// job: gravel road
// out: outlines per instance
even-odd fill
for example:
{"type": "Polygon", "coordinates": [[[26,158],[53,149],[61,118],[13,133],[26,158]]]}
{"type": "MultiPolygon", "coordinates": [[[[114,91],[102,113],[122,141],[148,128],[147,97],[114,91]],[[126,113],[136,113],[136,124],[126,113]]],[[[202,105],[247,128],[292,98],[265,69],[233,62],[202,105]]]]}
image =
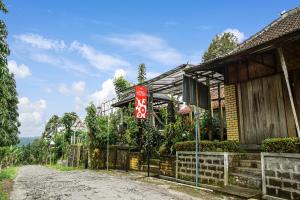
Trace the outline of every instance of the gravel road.
{"type": "Polygon", "coordinates": [[[11,200],[20,200],[43,199],[51,200],[66,199],[83,200],[87,199],[94,200],[120,199],[131,200],[164,200],[203,199],[211,199],[215,200],[226,199],[234,199],[207,192],[197,190],[197,195],[190,196],[184,192],[172,188],[171,185],[162,181],[153,183],[144,181],[131,173],[115,173],[97,172],[89,170],[77,170],[65,172],[58,171],[41,166],[23,166],[20,169],[15,181],[11,195],[11,200]]]}

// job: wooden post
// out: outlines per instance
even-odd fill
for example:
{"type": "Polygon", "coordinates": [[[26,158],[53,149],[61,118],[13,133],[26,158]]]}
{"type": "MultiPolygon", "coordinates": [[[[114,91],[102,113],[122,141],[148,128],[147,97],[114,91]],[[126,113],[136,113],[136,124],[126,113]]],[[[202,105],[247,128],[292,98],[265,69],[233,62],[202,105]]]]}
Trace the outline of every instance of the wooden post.
{"type": "Polygon", "coordinates": [[[289,79],[288,72],[284,56],[283,52],[282,47],[279,47],[278,50],[279,55],[281,64],[285,79],[288,91],[290,101],[293,114],[296,127],[298,137],[300,137],[300,132],[299,123],[297,115],[293,98],[290,84],[289,79]]]}
{"type": "Polygon", "coordinates": [[[195,118],[197,124],[198,130],[198,142],[199,144],[201,137],[200,139],[201,133],[201,128],[200,130],[201,126],[200,128],[199,117],[200,119],[199,115],[200,117],[199,106],[199,97],[198,99],[199,94],[198,91],[199,93],[198,88],[198,83],[196,80],[196,111],[198,114],[196,119],[196,115],[195,118]]]}
{"type": "Polygon", "coordinates": [[[210,90],[210,82],[209,78],[206,78],[206,82],[208,89],[208,108],[207,106],[208,114],[208,132],[209,140],[212,141],[212,118],[211,105],[210,90]]]}
{"type": "Polygon", "coordinates": [[[218,87],[218,96],[219,112],[220,128],[220,138],[222,142],[224,139],[224,128],[223,115],[223,111],[221,97],[221,87],[219,82],[218,87]]]}

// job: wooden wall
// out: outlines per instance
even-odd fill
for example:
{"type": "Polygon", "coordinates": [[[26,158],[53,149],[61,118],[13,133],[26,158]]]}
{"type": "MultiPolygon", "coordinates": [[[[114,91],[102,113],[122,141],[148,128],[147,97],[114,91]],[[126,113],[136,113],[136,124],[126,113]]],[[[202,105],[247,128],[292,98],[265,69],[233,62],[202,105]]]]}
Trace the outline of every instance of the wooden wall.
{"type": "MultiPolygon", "coordinates": [[[[247,144],[260,144],[263,139],[270,137],[293,137],[297,136],[296,129],[290,103],[285,80],[282,71],[277,50],[275,49],[262,53],[254,55],[250,55],[240,58],[238,61],[228,64],[225,71],[225,84],[235,84],[237,89],[240,133],[240,142],[247,144]]],[[[283,50],[289,74],[290,84],[292,88],[293,96],[297,114],[300,122],[300,52],[300,40],[283,45],[283,50]]]]}
{"type": "Polygon", "coordinates": [[[240,135],[240,142],[244,144],[260,144],[263,139],[274,137],[287,137],[287,129],[286,118],[283,94],[282,87],[281,74],[270,76],[237,84],[238,92],[239,111],[240,135]]]}

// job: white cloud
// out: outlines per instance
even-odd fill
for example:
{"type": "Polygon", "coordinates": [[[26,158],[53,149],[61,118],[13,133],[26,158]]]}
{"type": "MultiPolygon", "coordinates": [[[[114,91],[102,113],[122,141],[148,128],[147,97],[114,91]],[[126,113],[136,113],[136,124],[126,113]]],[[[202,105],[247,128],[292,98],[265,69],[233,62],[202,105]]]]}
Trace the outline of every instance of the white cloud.
{"type": "Polygon", "coordinates": [[[73,82],[71,88],[72,91],[78,94],[80,94],[84,93],[86,84],[84,81],[79,81],[77,82],[73,82]]]}
{"type": "Polygon", "coordinates": [[[50,94],[52,93],[52,88],[48,87],[47,86],[46,91],[49,95],[50,94]]]}
{"type": "Polygon", "coordinates": [[[86,83],[83,81],[76,81],[78,82],[74,82],[69,86],[68,86],[65,84],[60,84],[58,88],[58,90],[61,94],[66,95],[82,95],[85,91],[86,83]]]}
{"type": "Polygon", "coordinates": [[[29,67],[23,64],[18,65],[15,60],[9,60],[8,63],[8,67],[11,73],[13,73],[16,77],[17,78],[25,78],[31,75],[31,71],[30,71],[29,67]]]}
{"type": "Polygon", "coordinates": [[[81,73],[93,76],[94,76],[98,75],[94,73],[94,74],[89,73],[85,65],[80,65],[82,64],[75,63],[69,60],[59,56],[53,56],[43,53],[39,53],[31,55],[31,59],[32,59],[35,61],[53,66],[55,66],[69,71],[73,71],[78,73],[81,74],[81,73]]]}
{"type": "Polygon", "coordinates": [[[96,91],[90,95],[89,94],[88,101],[93,103],[98,106],[105,101],[109,100],[115,97],[116,95],[114,88],[113,79],[107,79],[107,80],[103,82],[100,90],[96,91]]]}
{"type": "Polygon", "coordinates": [[[82,111],[82,110],[85,106],[85,105],[81,98],[77,96],[77,98],[76,96],[74,100],[75,106],[75,111],[78,112],[82,111]]]}
{"type": "Polygon", "coordinates": [[[184,57],[180,52],[173,48],[169,46],[165,40],[161,38],[147,34],[132,34],[130,35],[126,35],[112,36],[105,38],[108,41],[114,44],[118,45],[135,52],[146,58],[150,59],[163,64],[171,65],[175,64],[177,65],[182,63],[183,61],[183,57],[184,57]]]}
{"type": "Polygon", "coordinates": [[[240,43],[245,40],[246,36],[245,38],[245,34],[237,29],[233,28],[228,28],[222,33],[229,33],[227,32],[234,34],[237,38],[239,43],[240,43]]]}
{"type": "Polygon", "coordinates": [[[58,90],[61,94],[65,95],[69,94],[69,90],[67,86],[64,84],[60,84],[58,90]]]}
{"type": "Polygon", "coordinates": [[[125,77],[126,76],[126,72],[122,69],[118,69],[115,71],[114,78],[122,77],[121,76],[125,77]]]}
{"type": "Polygon", "coordinates": [[[21,123],[20,131],[22,136],[36,136],[41,135],[42,131],[43,131],[45,122],[44,115],[45,109],[47,108],[47,104],[45,100],[41,99],[37,101],[32,102],[26,97],[20,97],[18,106],[19,110],[19,119],[21,123]]]}
{"type": "Polygon", "coordinates": [[[50,50],[50,49],[55,50],[62,50],[66,48],[66,45],[64,41],[63,40],[59,40],[49,39],[37,34],[27,33],[29,34],[26,34],[16,35],[15,38],[20,41],[27,44],[31,45],[33,47],[41,49],[50,50]]]}
{"type": "Polygon", "coordinates": [[[73,41],[70,47],[70,51],[75,51],[79,53],[83,58],[87,60],[90,64],[91,65],[99,70],[113,70],[118,67],[124,67],[129,66],[129,63],[126,61],[111,55],[105,54],[100,52],[89,46],[85,44],[82,44],[77,41],[73,41]]]}

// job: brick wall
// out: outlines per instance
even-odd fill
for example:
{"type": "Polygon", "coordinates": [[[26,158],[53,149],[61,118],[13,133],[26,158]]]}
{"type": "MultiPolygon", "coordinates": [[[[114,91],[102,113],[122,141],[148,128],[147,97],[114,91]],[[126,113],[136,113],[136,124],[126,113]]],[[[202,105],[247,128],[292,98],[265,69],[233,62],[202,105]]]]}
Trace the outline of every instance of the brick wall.
{"type": "Polygon", "coordinates": [[[263,173],[263,190],[264,196],[266,196],[270,199],[274,199],[278,198],[285,199],[291,199],[293,200],[300,199],[300,154],[278,154],[262,153],[263,173]]]}
{"type": "Polygon", "coordinates": [[[230,85],[225,85],[224,88],[225,103],[226,113],[227,133],[227,139],[230,140],[239,140],[239,136],[238,113],[237,105],[236,88],[234,84],[230,85]]]}

